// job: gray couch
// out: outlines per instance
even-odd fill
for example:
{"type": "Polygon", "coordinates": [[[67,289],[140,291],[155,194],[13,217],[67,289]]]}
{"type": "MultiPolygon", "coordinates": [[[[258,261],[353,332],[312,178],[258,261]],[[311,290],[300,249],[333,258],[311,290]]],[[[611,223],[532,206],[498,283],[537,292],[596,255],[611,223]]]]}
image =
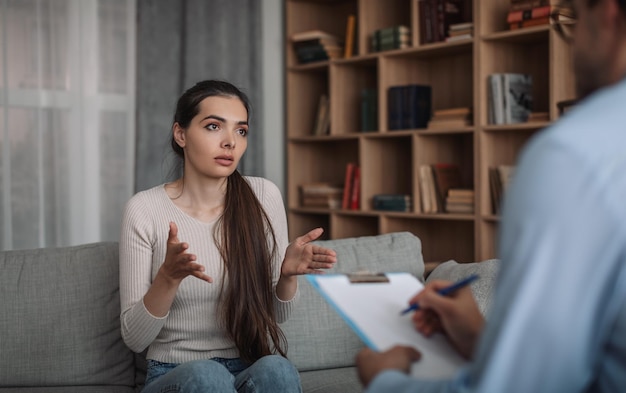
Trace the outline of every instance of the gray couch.
{"type": "MultiPolygon", "coordinates": [[[[118,252],[117,243],[104,242],[71,247],[0,252],[0,373],[0,392],[69,393],[76,392],[99,393],[140,391],[145,375],[145,357],[130,351],[121,340],[119,323],[118,252]]],[[[310,286],[306,279],[300,277],[301,302],[289,321],[282,326],[289,342],[288,355],[300,370],[304,392],[361,392],[354,365],[354,355],[363,346],[358,338],[340,318],[310,286]]],[[[337,273],[360,270],[407,271],[422,279],[424,268],[419,239],[407,232],[375,236],[317,242],[336,250],[338,255],[337,273]]],[[[497,261],[463,264],[450,261],[441,265],[428,277],[453,279],[477,270],[482,277],[472,287],[479,298],[482,310],[488,311],[492,280],[497,270],[497,261]]]]}

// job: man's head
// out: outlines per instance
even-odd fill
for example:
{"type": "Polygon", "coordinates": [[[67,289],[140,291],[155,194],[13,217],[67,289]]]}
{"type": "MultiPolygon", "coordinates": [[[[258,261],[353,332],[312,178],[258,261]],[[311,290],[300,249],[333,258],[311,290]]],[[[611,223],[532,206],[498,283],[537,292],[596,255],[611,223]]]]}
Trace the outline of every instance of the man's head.
{"type": "Polygon", "coordinates": [[[577,21],[572,36],[574,59],[574,68],[577,84],[577,90],[579,98],[583,98],[598,89],[613,84],[626,77],[626,0],[570,0],[577,21]]]}

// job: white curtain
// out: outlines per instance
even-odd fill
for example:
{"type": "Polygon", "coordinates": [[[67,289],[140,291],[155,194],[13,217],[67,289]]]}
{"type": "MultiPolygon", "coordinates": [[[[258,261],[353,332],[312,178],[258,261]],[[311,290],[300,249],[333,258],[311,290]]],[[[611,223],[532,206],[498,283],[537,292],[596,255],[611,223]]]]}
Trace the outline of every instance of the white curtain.
{"type": "Polygon", "coordinates": [[[135,123],[135,59],[136,7],[135,0],[0,0],[0,250],[72,245],[118,239],[122,208],[133,191],[135,123]]]}

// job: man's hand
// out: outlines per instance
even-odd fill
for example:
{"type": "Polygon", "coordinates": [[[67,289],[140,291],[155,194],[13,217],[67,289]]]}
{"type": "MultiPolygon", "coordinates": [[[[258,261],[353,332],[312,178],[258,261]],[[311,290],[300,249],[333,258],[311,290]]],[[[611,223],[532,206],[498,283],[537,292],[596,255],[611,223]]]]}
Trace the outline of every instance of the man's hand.
{"type": "Polygon", "coordinates": [[[425,336],[429,336],[436,332],[440,332],[446,335],[451,343],[464,358],[470,359],[483,327],[484,321],[469,287],[462,288],[447,296],[440,295],[437,291],[452,284],[446,281],[436,280],[426,285],[424,289],[410,300],[410,304],[417,303],[420,307],[414,314],[412,318],[415,328],[425,336]]]}
{"type": "Polygon", "coordinates": [[[413,348],[404,346],[396,346],[384,352],[376,352],[368,348],[361,350],[356,357],[356,363],[360,380],[363,386],[367,387],[372,380],[381,372],[388,369],[393,369],[401,371],[405,373],[409,373],[412,363],[420,359],[421,355],[418,351],[413,348]]]}

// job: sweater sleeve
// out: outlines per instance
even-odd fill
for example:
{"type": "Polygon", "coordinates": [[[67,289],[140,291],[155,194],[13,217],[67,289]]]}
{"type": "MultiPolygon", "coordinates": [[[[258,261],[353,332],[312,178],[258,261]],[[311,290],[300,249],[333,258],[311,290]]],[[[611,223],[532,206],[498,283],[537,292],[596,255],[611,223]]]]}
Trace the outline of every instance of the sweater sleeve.
{"type": "Polygon", "coordinates": [[[147,348],[155,339],[165,323],[167,316],[158,318],[150,314],[143,303],[143,297],[150,287],[152,280],[152,265],[153,245],[155,241],[154,227],[150,215],[141,199],[140,193],[129,200],[125,208],[123,216],[119,249],[120,259],[120,272],[121,334],[127,346],[135,352],[140,352],[147,348]]]}

